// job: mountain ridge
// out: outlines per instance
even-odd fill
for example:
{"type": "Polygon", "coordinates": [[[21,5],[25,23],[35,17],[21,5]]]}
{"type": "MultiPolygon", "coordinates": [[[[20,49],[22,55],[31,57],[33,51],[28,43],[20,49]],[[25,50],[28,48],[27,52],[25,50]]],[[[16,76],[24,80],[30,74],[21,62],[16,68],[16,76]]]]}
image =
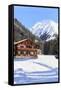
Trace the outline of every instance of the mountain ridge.
{"type": "Polygon", "coordinates": [[[59,35],[58,34],[58,24],[55,22],[51,20],[44,20],[40,22],[38,22],[31,27],[33,28],[30,29],[34,35],[38,36],[40,38],[44,41],[49,41],[47,40],[53,39],[51,40],[55,39],[54,33],[55,34],[59,35]]]}

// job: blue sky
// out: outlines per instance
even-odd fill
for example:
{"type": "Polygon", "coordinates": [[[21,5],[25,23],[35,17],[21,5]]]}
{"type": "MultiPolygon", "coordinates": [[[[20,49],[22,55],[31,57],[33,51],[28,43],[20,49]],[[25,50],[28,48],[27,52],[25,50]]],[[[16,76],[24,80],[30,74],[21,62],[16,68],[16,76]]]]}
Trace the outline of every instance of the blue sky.
{"type": "Polygon", "coordinates": [[[46,8],[40,7],[42,8],[37,7],[39,8],[33,7],[28,7],[18,6],[14,6],[14,18],[16,18],[24,25],[28,28],[31,28],[35,23],[40,22],[43,20],[52,20],[56,22],[58,22],[58,9],[56,8],[46,8]]]}

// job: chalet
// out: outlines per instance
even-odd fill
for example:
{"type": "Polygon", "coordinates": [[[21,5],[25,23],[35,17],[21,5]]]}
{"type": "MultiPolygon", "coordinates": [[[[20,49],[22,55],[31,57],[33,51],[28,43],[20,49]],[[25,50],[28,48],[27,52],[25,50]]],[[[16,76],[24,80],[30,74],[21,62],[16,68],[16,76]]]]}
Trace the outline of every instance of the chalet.
{"type": "Polygon", "coordinates": [[[37,50],[39,49],[39,45],[38,45],[30,39],[24,39],[17,42],[14,42],[14,54],[15,56],[26,57],[37,57],[37,50]]]}

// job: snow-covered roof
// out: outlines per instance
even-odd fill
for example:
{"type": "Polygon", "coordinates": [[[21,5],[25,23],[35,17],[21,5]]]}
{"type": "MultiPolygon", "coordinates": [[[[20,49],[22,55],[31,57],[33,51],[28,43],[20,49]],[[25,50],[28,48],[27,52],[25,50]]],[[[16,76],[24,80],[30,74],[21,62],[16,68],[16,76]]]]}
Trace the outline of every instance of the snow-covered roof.
{"type": "Polygon", "coordinates": [[[18,44],[24,41],[28,40],[33,41],[30,39],[24,39],[16,42],[14,42],[14,45],[18,44]]]}

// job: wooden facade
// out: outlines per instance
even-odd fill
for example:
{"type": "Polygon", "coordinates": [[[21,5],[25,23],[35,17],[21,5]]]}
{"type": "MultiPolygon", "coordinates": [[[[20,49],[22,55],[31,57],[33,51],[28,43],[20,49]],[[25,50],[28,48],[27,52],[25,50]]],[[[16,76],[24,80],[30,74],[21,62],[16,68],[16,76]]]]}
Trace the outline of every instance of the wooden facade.
{"type": "Polygon", "coordinates": [[[16,42],[14,42],[14,54],[15,56],[26,57],[37,57],[37,49],[40,47],[30,39],[26,39],[16,42]]]}

